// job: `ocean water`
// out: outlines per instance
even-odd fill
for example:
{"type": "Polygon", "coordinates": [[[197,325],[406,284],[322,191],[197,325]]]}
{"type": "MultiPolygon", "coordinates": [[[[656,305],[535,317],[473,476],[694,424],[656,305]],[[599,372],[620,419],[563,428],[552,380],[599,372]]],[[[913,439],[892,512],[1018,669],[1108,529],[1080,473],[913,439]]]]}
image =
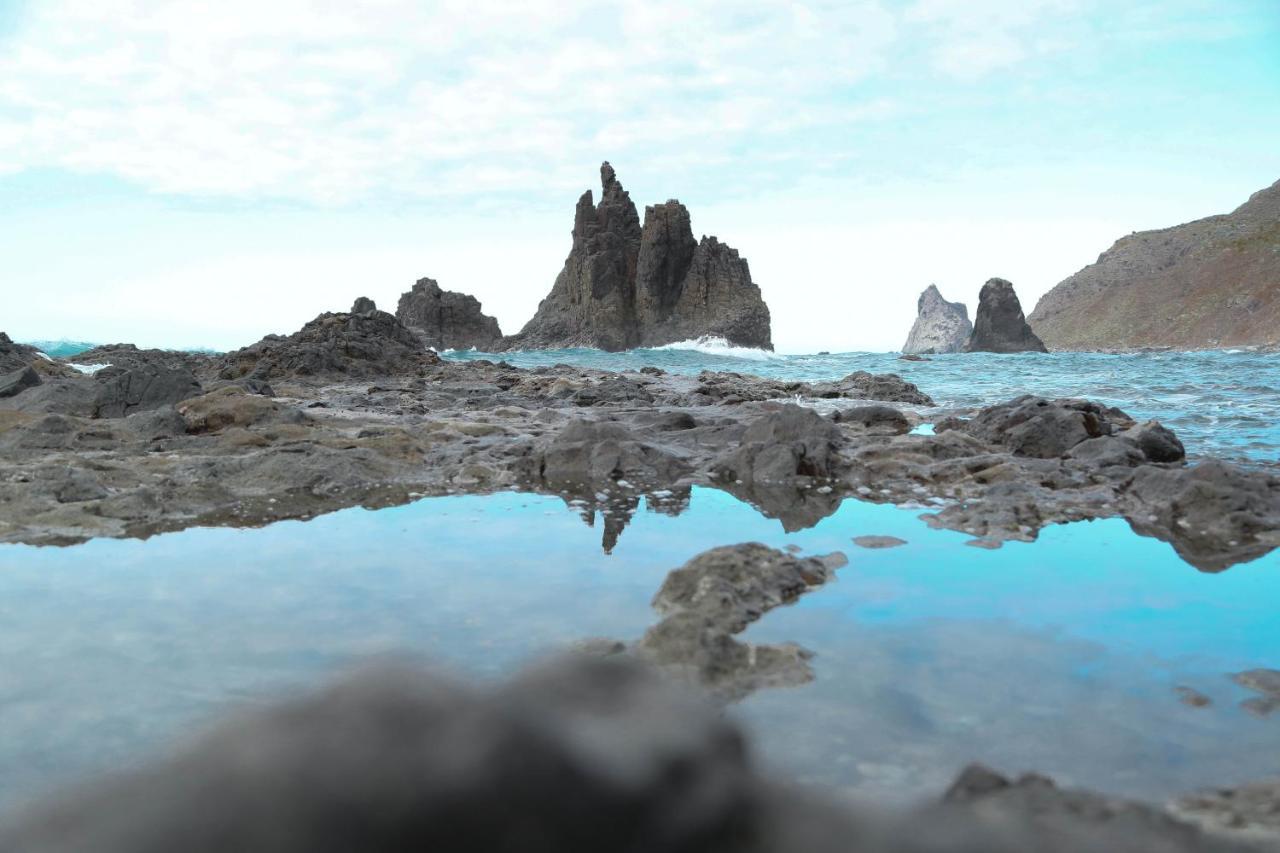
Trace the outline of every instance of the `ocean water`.
{"type": "Polygon", "coordinates": [[[986,406],[1028,393],[1049,397],[1085,397],[1119,407],[1136,418],[1161,420],[1182,438],[1191,456],[1215,456],[1260,464],[1280,463],[1280,353],[1242,350],[1111,354],[1091,353],[958,354],[931,356],[924,362],[903,361],[894,353],[847,353],[787,355],[727,346],[721,341],[707,340],[613,354],[587,348],[495,354],[449,351],[446,357],[460,360],[486,358],[528,367],[566,363],[612,370],[634,370],[651,365],[673,372],[695,374],[703,370],[729,370],[787,380],[821,381],[839,378],[857,370],[898,373],[935,399],[940,410],[986,406]]]}
{"type": "Polygon", "coordinates": [[[1048,528],[1037,542],[991,551],[967,547],[965,535],[929,529],[918,511],[851,500],[813,528],[791,533],[725,493],[698,488],[678,516],[641,507],[607,553],[604,516],[553,497],[511,493],[433,498],[379,511],[353,509],[258,529],[192,529],[145,540],[97,540],[69,548],[0,547],[0,812],[64,783],[142,761],[224,712],[310,685],[361,661],[405,653],[475,678],[492,678],[588,637],[634,640],[657,618],[648,604],[667,572],[707,548],[746,540],[850,557],[833,582],[767,614],[744,634],[752,642],[796,642],[815,652],[812,684],[758,692],[727,710],[747,728],[763,765],[840,795],[896,803],[938,793],[967,761],[980,760],[1011,772],[1034,768],[1074,784],[1156,799],[1204,786],[1233,784],[1276,773],[1280,717],[1256,718],[1239,705],[1251,695],[1227,678],[1230,672],[1280,663],[1280,553],[1212,575],[1196,572],[1162,542],[1136,537],[1120,519],[1048,528]],[[861,535],[895,535],[909,544],[886,550],[860,550],[850,540],[861,535]],[[1208,707],[1188,707],[1173,692],[1189,686],[1213,699],[1208,707]]]}

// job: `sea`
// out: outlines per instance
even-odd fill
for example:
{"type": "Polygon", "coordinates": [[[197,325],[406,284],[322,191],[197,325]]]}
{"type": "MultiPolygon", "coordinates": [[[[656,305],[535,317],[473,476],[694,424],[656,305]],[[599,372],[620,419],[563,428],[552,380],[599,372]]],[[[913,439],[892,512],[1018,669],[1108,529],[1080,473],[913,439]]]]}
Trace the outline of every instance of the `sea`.
{"type": "MultiPolygon", "coordinates": [[[[794,642],[814,652],[812,683],[757,692],[725,709],[748,733],[757,763],[776,775],[859,801],[904,804],[936,797],[965,764],[976,760],[1010,773],[1034,770],[1070,784],[1151,800],[1280,774],[1280,712],[1267,716],[1230,674],[1280,665],[1280,552],[1212,574],[1196,571],[1163,542],[1136,535],[1121,518],[1051,526],[1034,541],[988,550],[970,547],[964,534],[929,528],[920,508],[849,501],[811,528],[791,532],[724,492],[696,487],[682,512],[642,504],[624,519],[554,496],[513,493],[435,497],[380,511],[355,508],[256,529],[191,529],[140,540],[97,540],[65,548],[0,545],[0,813],[73,782],[127,768],[165,752],[227,713],[316,685],[362,662],[402,655],[476,679],[495,679],[588,638],[636,639],[658,618],[649,603],[668,572],[707,548],[746,541],[849,557],[833,582],[767,614],[742,636],[752,643],[794,642]],[[868,551],[852,541],[866,535],[899,537],[901,547],[868,551]]],[[[918,362],[878,353],[783,355],[700,342],[615,354],[586,350],[492,354],[450,351],[445,358],[504,360],[522,366],[567,363],[619,370],[651,365],[671,371],[729,370],[787,379],[830,380],[857,370],[899,373],[937,400],[936,413],[985,405],[1025,393],[1097,399],[1174,428],[1193,457],[1218,456],[1261,468],[1277,464],[1280,355],[1249,351],[931,356],[918,362]]]]}

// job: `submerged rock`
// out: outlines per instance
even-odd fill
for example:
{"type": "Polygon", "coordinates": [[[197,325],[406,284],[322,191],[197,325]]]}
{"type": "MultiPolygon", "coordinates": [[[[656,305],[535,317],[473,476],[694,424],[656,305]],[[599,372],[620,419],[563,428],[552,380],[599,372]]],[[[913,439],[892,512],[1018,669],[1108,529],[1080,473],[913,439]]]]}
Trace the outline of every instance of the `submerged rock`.
{"type": "Polygon", "coordinates": [[[571,252],[551,291],[522,330],[502,343],[505,349],[533,349],[588,347],[617,351],[642,346],[656,346],[699,337],[720,337],[737,346],[772,349],[769,313],[745,261],[731,248],[708,236],[695,242],[687,209],[676,200],[646,208],[643,228],[635,206],[607,162],[601,166],[602,198],[596,205],[589,190],[577,201],[571,252]]]}
{"type": "Polygon", "coordinates": [[[917,318],[902,349],[905,355],[957,353],[964,351],[973,329],[964,303],[945,301],[936,286],[932,284],[919,297],[917,318]]]}
{"type": "Polygon", "coordinates": [[[968,352],[993,352],[998,353],[1035,352],[1047,352],[1046,347],[1033,332],[1025,319],[1020,303],[1011,283],[1005,279],[993,278],[986,282],[980,292],[979,303],[972,333],[964,350],[968,352]]]}
{"type": "Polygon", "coordinates": [[[448,349],[476,349],[484,351],[493,350],[503,338],[497,320],[483,313],[481,303],[470,295],[442,290],[433,279],[425,278],[416,281],[411,290],[401,295],[396,312],[396,318],[407,327],[420,333],[426,345],[440,351],[448,349]]]}

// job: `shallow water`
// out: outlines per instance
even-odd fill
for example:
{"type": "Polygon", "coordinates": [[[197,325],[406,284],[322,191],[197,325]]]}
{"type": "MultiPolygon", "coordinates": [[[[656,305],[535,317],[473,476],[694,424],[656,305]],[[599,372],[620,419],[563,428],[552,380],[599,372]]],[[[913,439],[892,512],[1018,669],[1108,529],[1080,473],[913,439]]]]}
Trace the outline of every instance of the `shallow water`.
{"type": "Polygon", "coordinates": [[[898,373],[919,386],[943,408],[988,406],[1028,392],[1049,397],[1085,397],[1120,407],[1134,417],[1158,419],[1178,433],[1192,456],[1208,455],[1272,463],[1280,462],[1280,354],[1244,351],[1208,351],[1117,354],[1069,353],[999,355],[984,353],[931,356],[924,362],[902,361],[893,353],[847,353],[824,355],[778,355],[752,350],[728,349],[712,345],[694,349],[652,349],[615,353],[586,349],[503,353],[449,352],[446,357],[458,359],[490,358],[528,367],[565,363],[614,370],[633,370],[649,365],[680,373],[696,373],[702,370],[730,370],[789,380],[818,381],[836,379],[857,370],[898,373]]]}
{"type": "Polygon", "coordinates": [[[1037,542],[990,551],[967,547],[965,535],[929,529],[916,510],[850,501],[812,529],[791,533],[725,493],[699,488],[679,516],[640,510],[606,555],[604,519],[552,497],[516,494],[432,498],[379,512],[356,509],[252,530],[194,529],[141,541],[98,540],[65,549],[0,546],[0,808],[11,806],[63,782],[150,756],[192,725],[375,655],[409,652],[465,673],[489,678],[579,639],[601,635],[631,641],[656,619],[648,604],[667,572],[706,548],[747,540],[850,555],[834,582],[768,614],[745,634],[753,642],[795,641],[816,652],[813,684],[756,693],[729,711],[753,732],[762,760],[785,773],[839,791],[891,801],[939,792],[964,762],[979,759],[1009,771],[1034,768],[1073,783],[1149,798],[1277,774],[1280,719],[1250,717],[1237,703],[1250,695],[1227,679],[1228,672],[1280,663],[1280,553],[1214,575],[1202,574],[1181,561],[1167,544],[1135,536],[1119,519],[1048,528],[1037,542]],[[877,552],[856,548],[852,536],[894,534],[910,544],[877,552]],[[1183,706],[1171,690],[1184,683],[1213,698],[1207,709],[1183,706]]]}

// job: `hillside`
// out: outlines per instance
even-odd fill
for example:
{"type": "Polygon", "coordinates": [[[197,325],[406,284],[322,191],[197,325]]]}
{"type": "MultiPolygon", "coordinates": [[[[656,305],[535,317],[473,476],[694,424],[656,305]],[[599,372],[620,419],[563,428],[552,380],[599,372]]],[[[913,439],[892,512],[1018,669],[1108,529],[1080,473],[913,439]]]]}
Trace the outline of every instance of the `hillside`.
{"type": "Polygon", "coordinates": [[[1170,347],[1186,349],[1280,344],[1280,181],[1256,193],[1235,211],[1160,230],[1138,232],[1119,240],[1091,265],[1068,277],[1043,296],[1028,319],[1034,331],[1051,350],[1126,349],[1148,347],[1170,347]]]}

